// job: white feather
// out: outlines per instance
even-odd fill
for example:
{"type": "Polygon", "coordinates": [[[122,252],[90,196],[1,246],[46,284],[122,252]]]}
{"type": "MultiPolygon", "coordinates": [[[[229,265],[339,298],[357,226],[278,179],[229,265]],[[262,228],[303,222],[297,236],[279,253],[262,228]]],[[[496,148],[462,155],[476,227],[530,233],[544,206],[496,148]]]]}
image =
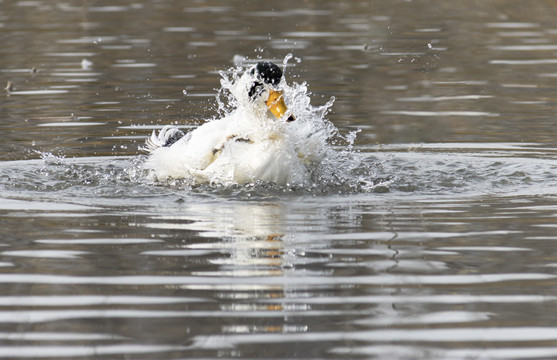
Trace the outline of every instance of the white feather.
{"type": "Polygon", "coordinates": [[[236,110],[224,118],[207,122],[168,146],[168,141],[175,134],[176,127],[164,127],[158,134],[154,133],[148,138],[144,149],[150,153],[144,165],[152,178],[163,181],[169,178],[185,178],[194,184],[205,183],[218,183],[225,184],[232,183],[245,184],[259,180],[277,183],[279,185],[294,184],[300,185],[309,183],[309,172],[306,167],[308,159],[302,160],[290,138],[287,129],[292,124],[277,120],[268,110],[263,96],[251,100],[247,95],[254,78],[247,71],[230,89],[238,101],[236,110]]]}
{"type": "Polygon", "coordinates": [[[185,135],[180,129],[175,126],[169,125],[163,127],[157,135],[154,129],[151,135],[146,141],[145,146],[140,149],[150,153],[161,147],[170,146],[179,139],[185,135]]]}

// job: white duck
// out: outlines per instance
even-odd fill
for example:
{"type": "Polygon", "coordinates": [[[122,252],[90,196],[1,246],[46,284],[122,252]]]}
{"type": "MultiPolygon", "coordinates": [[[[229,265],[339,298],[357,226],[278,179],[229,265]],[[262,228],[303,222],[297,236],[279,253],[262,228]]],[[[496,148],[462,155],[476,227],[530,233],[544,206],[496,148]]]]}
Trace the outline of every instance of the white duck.
{"type": "Polygon", "coordinates": [[[162,181],[171,178],[177,179],[184,178],[195,184],[205,183],[238,184],[252,183],[258,180],[284,185],[291,184],[305,184],[309,180],[308,161],[298,151],[288,135],[288,127],[295,118],[289,113],[284,101],[280,85],[283,80],[282,71],[278,66],[270,62],[259,62],[246,71],[234,84],[230,90],[237,101],[237,108],[229,115],[221,119],[210,121],[186,134],[175,126],[166,126],[157,134],[153,133],[146,143],[146,149],[150,154],[144,165],[152,178],[162,181]]]}

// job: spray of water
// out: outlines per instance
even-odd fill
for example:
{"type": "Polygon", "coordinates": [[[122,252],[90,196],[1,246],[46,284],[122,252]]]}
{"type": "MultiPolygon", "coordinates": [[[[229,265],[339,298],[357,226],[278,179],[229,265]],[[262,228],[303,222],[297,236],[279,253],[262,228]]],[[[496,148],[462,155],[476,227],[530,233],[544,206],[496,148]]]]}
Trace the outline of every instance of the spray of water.
{"type": "MultiPolygon", "coordinates": [[[[255,108],[246,91],[246,71],[254,62],[243,59],[236,67],[220,72],[221,85],[216,98],[219,118],[210,121],[226,121],[234,125],[241,132],[247,128],[251,138],[281,137],[280,148],[269,151],[284,151],[288,158],[282,170],[280,163],[273,162],[272,167],[279,167],[278,171],[289,171],[288,181],[280,184],[258,181],[236,182],[221,170],[216,171],[192,172],[178,181],[183,184],[195,187],[202,185],[233,187],[240,185],[244,188],[288,189],[290,191],[335,192],[371,191],[377,187],[377,183],[373,179],[371,166],[365,164],[353,146],[358,130],[342,135],[327,116],[336,98],[332,97],[325,104],[316,106],[311,105],[311,93],[306,82],[298,83],[294,82],[288,83],[283,75],[278,87],[282,92],[290,114],[294,115],[295,121],[289,122],[262,115],[261,109],[255,108]]],[[[223,151],[218,162],[235,161],[234,155],[223,151]]],[[[282,62],[283,74],[287,74],[288,62],[294,57],[288,54],[282,62]]],[[[176,178],[168,178],[164,181],[176,184],[176,178]]]]}

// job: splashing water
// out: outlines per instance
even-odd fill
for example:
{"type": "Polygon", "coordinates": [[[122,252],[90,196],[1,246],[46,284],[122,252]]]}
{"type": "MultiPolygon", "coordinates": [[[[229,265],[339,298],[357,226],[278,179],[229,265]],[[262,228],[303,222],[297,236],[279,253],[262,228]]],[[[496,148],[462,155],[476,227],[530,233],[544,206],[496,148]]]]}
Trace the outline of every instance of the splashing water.
{"type": "MultiPolygon", "coordinates": [[[[247,67],[242,64],[221,73],[221,86],[217,95],[218,113],[221,119],[211,119],[209,123],[217,121],[234,130],[234,135],[244,134],[255,143],[269,139],[278,139],[269,147],[262,147],[265,151],[279,153],[277,156],[253,153],[266,161],[270,170],[263,169],[264,177],[238,175],[242,169],[253,170],[252,164],[244,165],[241,161],[250,162],[252,158],[239,156],[226,148],[219,152],[217,160],[212,159],[205,168],[183,171],[184,166],[180,165],[180,169],[161,172],[164,176],[150,176],[158,181],[175,184],[177,177],[184,185],[195,186],[203,185],[236,186],[241,185],[249,187],[282,188],[322,192],[339,191],[371,191],[378,185],[373,181],[371,167],[362,161],[353,147],[358,130],[343,136],[334,125],[326,117],[334,102],[334,96],[322,106],[312,106],[307,83],[287,83],[284,76],[277,87],[282,93],[289,112],[281,119],[275,119],[267,115],[267,108],[257,108],[246,90],[253,79],[246,75],[247,67]],[[295,121],[287,122],[283,119],[291,114],[295,116],[295,121]],[[172,176],[180,171],[179,176],[172,176]]],[[[146,161],[147,169],[159,166],[156,161],[170,163],[165,159],[152,157],[146,161]]],[[[287,55],[283,62],[283,75],[287,67],[292,55],[287,55]]],[[[189,137],[187,141],[200,133],[196,133],[189,137]]]]}

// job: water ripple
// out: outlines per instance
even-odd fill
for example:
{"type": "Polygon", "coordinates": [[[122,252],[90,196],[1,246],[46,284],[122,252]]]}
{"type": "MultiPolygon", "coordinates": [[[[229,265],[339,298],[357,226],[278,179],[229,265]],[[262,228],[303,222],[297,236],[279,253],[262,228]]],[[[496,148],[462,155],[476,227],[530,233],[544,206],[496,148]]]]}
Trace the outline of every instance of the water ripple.
{"type": "Polygon", "coordinates": [[[82,345],[70,346],[72,345],[60,346],[54,345],[25,347],[19,346],[4,346],[0,345],[0,357],[5,358],[27,358],[36,359],[37,357],[44,358],[81,357],[89,357],[108,356],[123,355],[142,354],[161,353],[173,351],[184,350],[188,348],[184,346],[160,345],[126,344],[119,344],[115,345],[82,345]]]}
{"type": "MultiPolygon", "coordinates": [[[[323,286],[323,276],[306,276],[302,277],[290,276],[258,277],[249,276],[243,277],[225,276],[221,273],[212,274],[200,272],[193,276],[164,276],[144,275],[97,277],[37,274],[0,274],[0,283],[75,284],[115,285],[134,286],[168,285],[221,287],[226,288],[232,286],[240,288],[245,286],[256,287],[280,286],[287,283],[291,286],[323,286]]],[[[556,279],[556,275],[537,273],[517,273],[513,274],[441,275],[427,275],[417,276],[404,274],[400,275],[381,276],[327,277],[327,285],[378,285],[413,286],[442,284],[447,285],[459,285],[490,284],[508,282],[543,281],[556,279]]]]}
{"type": "Polygon", "coordinates": [[[486,112],[480,111],[417,111],[401,110],[399,111],[383,111],[380,113],[388,115],[406,115],[410,116],[431,117],[448,117],[455,116],[476,117],[480,116],[491,117],[497,117],[501,115],[497,113],[486,112]]]}

